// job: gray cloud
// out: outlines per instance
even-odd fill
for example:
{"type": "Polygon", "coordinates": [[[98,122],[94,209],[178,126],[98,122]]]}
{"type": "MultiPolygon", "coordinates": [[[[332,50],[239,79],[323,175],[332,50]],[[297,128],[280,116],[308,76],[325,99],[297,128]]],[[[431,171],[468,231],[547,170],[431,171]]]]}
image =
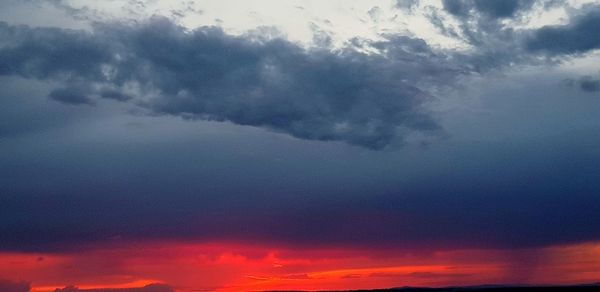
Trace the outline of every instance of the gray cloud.
{"type": "Polygon", "coordinates": [[[96,23],[92,32],[0,24],[0,75],[13,75],[57,82],[63,85],[49,93],[50,98],[63,103],[93,105],[100,99],[111,99],[141,106],[156,114],[180,116],[187,119],[223,121],[266,129],[309,140],[339,141],[376,150],[401,145],[408,136],[416,133],[435,136],[444,130],[424,104],[436,96],[437,89],[455,85],[460,77],[535,61],[537,52],[581,52],[596,47],[599,40],[592,31],[599,18],[597,9],[573,19],[571,24],[532,31],[517,31],[503,26],[499,20],[531,8],[534,1],[444,1],[444,9],[461,20],[460,33],[444,25],[443,16],[434,11],[429,18],[445,35],[462,38],[477,49],[464,53],[435,50],[421,39],[391,35],[384,41],[352,40],[346,48],[334,51],[327,48],[330,41],[326,35],[316,42],[319,48],[305,49],[280,37],[275,33],[257,32],[241,36],[232,36],[215,27],[203,27],[190,31],[160,17],[136,24],[96,23]],[[569,34],[570,42],[553,41],[564,34],[569,34]],[[375,49],[378,53],[368,54],[362,49],[375,49]]]}
{"type": "Polygon", "coordinates": [[[190,32],[163,18],[155,18],[141,25],[127,25],[109,24],[97,25],[93,33],[77,31],[0,24],[0,33],[4,41],[0,49],[0,74],[58,81],[78,86],[68,86],[52,91],[50,97],[61,102],[75,104],[93,104],[93,96],[125,101],[133,98],[124,88],[137,88],[137,103],[158,113],[182,116],[187,118],[230,122],[264,128],[309,140],[340,141],[373,149],[379,149],[401,143],[405,136],[413,132],[436,134],[441,128],[422,104],[432,97],[428,90],[432,86],[446,86],[465,70],[462,65],[449,61],[446,55],[436,53],[421,40],[406,37],[392,38],[385,42],[365,44],[381,49],[382,54],[364,54],[352,47],[336,52],[322,49],[306,50],[280,38],[271,39],[254,35],[237,37],[228,35],[217,28],[203,27],[190,32]]]}
{"type": "Polygon", "coordinates": [[[500,18],[511,17],[515,15],[518,11],[523,9],[527,9],[531,7],[535,1],[533,0],[474,0],[474,7],[479,11],[491,17],[500,18]]]}
{"type": "Polygon", "coordinates": [[[464,18],[472,17],[476,14],[481,14],[491,18],[502,18],[513,17],[518,11],[531,8],[535,1],[533,0],[443,0],[443,8],[449,13],[457,17],[464,18]]]}
{"type": "MultiPolygon", "coordinates": [[[[488,72],[492,70],[500,70],[517,65],[556,64],[561,62],[571,55],[585,53],[600,47],[600,38],[594,29],[600,26],[600,6],[593,4],[585,5],[579,9],[570,8],[564,1],[495,1],[463,0],[457,1],[447,0],[442,3],[446,13],[440,13],[440,9],[430,8],[426,16],[435,27],[444,35],[461,40],[473,46],[474,50],[460,57],[464,64],[468,64],[474,72],[488,72]],[[539,10],[548,9],[559,5],[564,6],[570,13],[569,23],[564,25],[545,26],[537,29],[516,29],[503,23],[503,18],[513,18],[517,21],[525,20],[526,12],[533,9],[539,10]],[[455,17],[459,22],[458,26],[449,25],[446,21],[445,17],[455,17]]],[[[588,82],[588,87],[594,84],[588,82]]]]}
{"type": "Polygon", "coordinates": [[[133,97],[116,89],[104,88],[99,93],[102,98],[111,99],[119,101],[127,101],[132,99],[133,97]]]}
{"type": "Polygon", "coordinates": [[[600,92],[600,78],[595,78],[591,76],[584,76],[578,79],[566,79],[565,81],[567,85],[571,87],[575,87],[585,92],[592,93],[600,92]]]}
{"type": "Polygon", "coordinates": [[[584,13],[573,18],[570,23],[566,25],[546,26],[538,30],[534,31],[525,44],[526,48],[530,51],[535,52],[544,52],[552,55],[584,53],[588,51],[600,48],[600,35],[597,30],[600,25],[600,7],[593,7],[584,13]]]}
{"type": "Polygon", "coordinates": [[[112,56],[107,43],[84,32],[55,28],[32,28],[25,26],[13,26],[0,21],[0,75],[19,75],[30,78],[46,79],[50,78],[73,79],[98,79],[103,77],[101,65],[111,62],[112,56]]]}
{"type": "Polygon", "coordinates": [[[598,79],[593,79],[590,77],[586,78],[581,79],[579,84],[581,89],[584,91],[589,92],[596,92],[600,91],[600,80],[598,79]]]}
{"type": "Polygon", "coordinates": [[[411,11],[415,8],[414,7],[419,5],[419,0],[396,0],[396,7],[409,11],[411,11]]]}
{"type": "Polygon", "coordinates": [[[49,94],[50,98],[63,103],[77,105],[82,104],[93,105],[94,101],[88,97],[88,90],[84,88],[78,87],[65,87],[67,88],[62,88],[54,90],[49,94]]]}
{"type": "Polygon", "coordinates": [[[470,7],[467,3],[467,2],[459,0],[443,0],[443,6],[446,11],[451,14],[455,16],[457,16],[464,17],[468,15],[470,7]]]}
{"type": "Polygon", "coordinates": [[[528,58],[520,48],[519,32],[510,27],[505,26],[502,22],[505,18],[518,18],[522,12],[529,10],[533,5],[535,1],[489,1],[467,0],[444,0],[442,10],[459,21],[458,26],[448,25],[444,15],[435,8],[431,8],[427,16],[431,23],[444,35],[461,40],[473,46],[477,49],[471,54],[469,63],[476,67],[476,71],[487,70],[491,68],[502,68],[511,63],[521,63],[528,58]]]}

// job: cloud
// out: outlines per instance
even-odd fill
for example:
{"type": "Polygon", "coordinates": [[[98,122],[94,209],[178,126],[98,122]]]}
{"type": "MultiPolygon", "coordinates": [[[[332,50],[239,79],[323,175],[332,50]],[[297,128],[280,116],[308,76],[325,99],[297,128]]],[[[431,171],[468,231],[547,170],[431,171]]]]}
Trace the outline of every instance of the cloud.
{"type": "Polygon", "coordinates": [[[396,0],[396,7],[410,12],[411,11],[417,6],[419,5],[419,0],[396,0]]]}
{"type": "Polygon", "coordinates": [[[515,16],[520,10],[530,9],[535,1],[531,0],[443,0],[443,8],[449,13],[460,18],[468,18],[473,16],[476,14],[480,14],[490,18],[507,18],[515,16]]]}
{"type": "Polygon", "coordinates": [[[449,13],[455,16],[464,17],[468,15],[470,7],[466,1],[456,0],[444,0],[442,1],[444,9],[449,13]]]}
{"type": "Polygon", "coordinates": [[[74,79],[100,79],[103,75],[101,66],[110,62],[112,57],[107,43],[81,31],[55,28],[32,28],[25,26],[14,26],[0,21],[0,71],[0,75],[18,75],[30,78],[46,79],[51,78],[74,79]]]}
{"type": "Polygon", "coordinates": [[[497,18],[501,18],[512,17],[520,10],[528,9],[532,6],[535,1],[531,0],[474,0],[474,7],[479,11],[491,17],[497,18]]]}
{"type": "Polygon", "coordinates": [[[546,26],[533,32],[525,44],[526,49],[532,52],[543,52],[551,55],[572,54],[584,53],[596,49],[600,48],[600,34],[598,34],[597,29],[600,25],[600,7],[592,7],[581,14],[574,17],[569,24],[552,26],[546,26]]]}
{"type": "Polygon", "coordinates": [[[451,0],[444,0],[442,9],[447,13],[440,13],[439,9],[431,8],[425,16],[443,35],[463,41],[472,46],[472,50],[464,55],[463,59],[474,71],[483,73],[493,70],[499,71],[514,66],[527,64],[538,65],[543,63],[552,65],[564,61],[566,57],[591,51],[600,47],[600,36],[595,32],[595,28],[600,26],[600,6],[590,4],[578,9],[570,7],[563,1],[521,1],[451,0]],[[545,26],[533,29],[519,29],[505,23],[505,18],[514,18],[517,22],[526,20],[528,11],[549,9],[559,5],[569,11],[571,15],[568,24],[545,26]],[[444,18],[448,15],[455,18],[460,22],[457,26],[449,24],[444,18]],[[545,56],[552,58],[539,58],[545,56]]]}
{"type": "Polygon", "coordinates": [[[4,40],[0,50],[0,74],[57,81],[68,85],[50,92],[51,99],[70,104],[94,104],[94,97],[134,102],[160,114],[166,114],[201,120],[228,121],[236,124],[259,127],[309,140],[340,141],[372,149],[378,149],[401,144],[405,136],[415,132],[436,136],[441,127],[423,105],[431,96],[428,85],[443,86],[451,83],[462,70],[461,65],[449,61],[445,55],[436,53],[422,40],[404,37],[373,44],[382,50],[382,54],[365,54],[351,47],[335,52],[324,49],[307,50],[280,38],[271,39],[260,35],[232,36],[215,27],[204,27],[189,31],[163,18],[154,18],[140,25],[98,24],[93,33],[49,28],[33,28],[0,24],[0,32],[4,40]],[[124,91],[134,87],[138,100],[133,100],[131,92],[124,91]]]}
{"type": "Polygon", "coordinates": [[[287,279],[314,279],[311,276],[305,273],[301,274],[295,274],[285,275],[280,278],[287,279]]]}
{"type": "Polygon", "coordinates": [[[377,6],[375,6],[368,10],[367,13],[371,19],[372,20],[376,22],[380,20],[383,15],[383,12],[381,8],[377,6]]]}
{"type": "Polygon", "coordinates": [[[596,92],[600,91],[600,80],[598,79],[593,79],[590,77],[585,78],[585,77],[579,81],[579,85],[582,90],[588,92],[596,92]]]}
{"type": "Polygon", "coordinates": [[[129,95],[118,90],[107,88],[100,90],[100,95],[102,98],[111,99],[119,101],[127,101],[132,99],[133,97],[129,95]]]}
{"type": "Polygon", "coordinates": [[[82,104],[93,105],[94,101],[87,96],[88,92],[85,88],[73,87],[69,87],[65,88],[62,88],[54,90],[49,94],[50,98],[63,103],[77,105],[82,104]]]}
{"type": "Polygon", "coordinates": [[[520,44],[519,35],[521,31],[503,23],[508,18],[518,18],[523,13],[532,8],[535,1],[489,1],[467,0],[445,0],[442,4],[444,13],[435,8],[430,9],[426,16],[432,24],[445,36],[457,39],[472,46],[474,50],[470,54],[468,64],[472,65],[477,72],[502,69],[512,64],[530,62],[528,54],[524,54],[520,44]],[[458,25],[453,25],[445,19],[446,16],[458,19],[458,25]]]}
{"type": "MultiPolygon", "coordinates": [[[[0,52],[2,78],[25,80],[24,87],[32,87],[32,77],[53,88],[47,91],[72,103],[78,96],[99,104],[105,98],[138,105],[160,116],[135,131],[122,126],[119,119],[79,126],[76,130],[22,138],[18,144],[3,143],[1,193],[6,194],[0,207],[2,225],[0,248],[15,250],[65,250],[112,238],[137,239],[234,240],[374,246],[393,244],[398,247],[463,246],[489,247],[532,246],[598,239],[598,223],[596,190],[597,164],[593,157],[598,144],[593,132],[519,144],[512,139],[524,132],[546,135],[580,127],[570,121],[594,125],[584,117],[596,108],[586,105],[583,118],[575,112],[555,112],[571,108],[549,100],[548,86],[530,85],[512,93],[507,85],[482,104],[493,104],[484,110],[507,129],[505,137],[487,117],[465,115],[466,124],[483,126],[464,130],[474,142],[460,142],[459,151],[444,143],[436,152],[362,153],[356,149],[334,148],[339,154],[314,155],[305,143],[278,143],[265,133],[254,136],[242,131],[228,144],[214,143],[195,131],[170,116],[221,121],[273,130],[304,139],[340,141],[373,149],[382,149],[412,133],[435,133],[441,127],[423,105],[441,88],[454,85],[464,77],[525,58],[510,35],[488,37],[490,42],[463,55],[433,50],[424,40],[394,35],[376,43],[358,39],[348,48],[338,51],[305,49],[283,39],[255,35],[231,36],[216,28],[184,29],[162,18],[136,24],[98,24],[91,32],[3,25],[0,52]],[[75,53],[82,63],[59,60],[75,53]],[[476,144],[488,138],[501,142],[476,144]],[[539,107],[551,107],[553,111],[534,111],[539,107]],[[361,49],[375,50],[378,54],[365,54],[361,49]],[[509,44],[495,47],[492,41],[509,44]]],[[[37,111],[23,118],[24,109],[3,102],[4,113],[12,112],[10,125],[30,120],[33,128],[58,119],[60,113],[41,120],[37,111]]],[[[53,106],[83,112],[94,107],[66,107],[52,101],[53,106]]],[[[217,132],[230,126],[206,123],[217,132]]],[[[593,79],[586,86],[593,89],[593,79]]]]}
{"type": "Polygon", "coordinates": [[[55,292],[174,292],[174,289],[168,285],[164,284],[150,284],[143,287],[137,288],[104,288],[84,289],[80,289],[74,286],[70,286],[63,288],[56,289],[55,292]]]}
{"type": "Polygon", "coordinates": [[[6,280],[0,279],[0,291],[5,292],[29,292],[31,288],[30,283],[26,282],[17,282],[6,280]]]}
{"type": "Polygon", "coordinates": [[[433,49],[422,39],[395,35],[384,35],[384,41],[353,39],[345,48],[331,51],[327,34],[316,34],[318,48],[307,49],[284,39],[275,32],[259,31],[240,36],[229,35],[216,27],[204,27],[188,30],[164,18],[155,17],[137,24],[109,23],[96,23],[91,32],[51,28],[34,28],[0,23],[0,75],[18,76],[56,82],[60,86],[50,92],[49,97],[58,102],[76,105],[95,105],[99,99],[111,99],[143,107],[153,114],[177,116],[192,120],[209,120],[262,128],[307,140],[338,141],[374,150],[401,146],[409,136],[440,136],[443,130],[437,118],[425,105],[437,96],[440,88],[455,86],[462,77],[531,62],[538,51],[554,52],[583,51],[595,47],[600,40],[592,29],[598,21],[598,9],[572,20],[570,25],[532,30],[524,44],[521,36],[528,33],[505,28],[499,20],[531,8],[533,1],[465,1],[444,1],[444,10],[462,20],[461,33],[444,26],[442,16],[434,12],[429,19],[448,36],[462,38],[475,47],[472,52],[452,52],[433,49]],[[563,34],[569,34],[570,42],[556,41],[563,34]]]}
{"type": "Polygon", "coordinates": [[[567,79],[565,80],[566,84],[567,85],[571,87],[576,87],[581,90],[585,92],[591,93],[600,92],[600,78],[595,78],[591,76],[584,76],[578,79],[567,79]]]}

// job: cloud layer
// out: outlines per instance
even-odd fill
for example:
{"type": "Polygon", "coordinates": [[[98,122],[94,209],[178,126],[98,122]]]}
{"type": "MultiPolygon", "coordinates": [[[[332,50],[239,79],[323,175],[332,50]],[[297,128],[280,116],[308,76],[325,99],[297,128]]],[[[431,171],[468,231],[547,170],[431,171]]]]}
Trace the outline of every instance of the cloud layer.
{"type": "MultiPolygon", "coordinates": [[[[530,80],[517,80],[528,85],[514,93],[509,83],[498,89],[494,98],[485,99],[486,108],[462,112],[454,121],[461,121],[468,138],[456,144],[442,144],[436,151],[391,153],[372,151],[335,155],[340,151],[351,151],[334,143],[324,143],[322,156],[311,153],[303,140],[337,141],[373,150],[395,147],[413,135],[438,135],[444,131],[443,123],[426,107],[429,100],[443,100],[445,89],[465,85],[468,77],[489,78],[489,87],[499,81],[485,74],[523,65],[547,64],[594,51],[598,44],[590,29],[597,22],[598,10],[594,6],[574,14],[568,24],[516,31],[501,22],[531,8],[530,2],[516,1],[496,2],[458,1],[444,3],[444,10],[458,20],[461,31],[455,33],[471,45],[470,50],[456,51],[433,48],[421,39],[393,34],[382,35],[380,42],[356,38],[341,50],[324,47],[307,49],[265,29],[237,36],[211,26],[190,30],[159,17],[134,23],[95,23],[91,31],[0,24],[0,73],[8,85],[1,88],[6,121],[0,128],[8,143],[0,145],[1,171],[0,248],[12,250],[67,250],[114,238],[139,239],[225,240],[281,242],[302,245],[393,245],[399,248],[480,246],[489,247],[529,247],[600,239],[597,209],[597,139],[595,135],[594,103],[579,107],[575,98],[567,100],[530,80]],[[176,118],[218,121],[203,125],[221,134],[236,133],[229,143],[214,144],[208,131],[190,131],[176,118]],[[42,87],[51,102],[30,105],[16,95],[20,88],[42,87]],[[266,133],[256,136],[228,124],[253,126],[297,137],[296,144],[277,141],[266,133]],[[118,121],[67,120],[63,116],[87,115],[94,107],[118,121]],[[134,108],[148,125],[122,117],[106,104],[134,108]],[[64,123],[70,126],[53,133],[44,127],[64,123]],[[534,139],[517,141],[522,131],[534,139]],[[571,38],[567,46],[556,40],[564,37],[571,38]],[[63,110],[46,114],[52,106],[58,106],[63,110]]],[[[571,82],[587,93],[598,92],[598,79],[587,77],[571,82]]],[[[398,4],[412,10],[416,4],[407,0],[398,4]]]]}
{"type": "Polygon", "coordinates": [[[373,149],[382,149],[394,143],[401,144],[404,136],[414,132],[434,134],[440,130],[440,126],[423,105],[431,96],[429,87],[447,85],[464,71],[461,65],[450,61],[447,56],[434,52],[423,40],[397,36],[385,42],[369,44],[381,50],[382,54],[362,54],[357,47],[334,52],[327,49],[307,50],[280,38],[271,39],[256,35],[230,36],[214,26],[188,31],[163,18],[154,18],[140,25],[124,25],[112,24],[98,25],[92,33],[57,29],[33,28],[0,24],[0,33],[4,42],[0,48],[0,74],[63,82],[64,86],[51,92],[50,98],[63,103],[93,105],[96,97],[127,101],[137,96],[136,102],[156,113],[181,116],[185,118],[232,122],[236,124],[260,127],[308,140],[340,141],[373,149]]]}
{"type": "MultiPolygon", "coordinates": [[[[574,17],[568,25],[550,26],[535,30],[515,31],[500,24],[499,19],[514,17],[518,13],[532,8],[534,1],[465,1],[444,1],[444,10],[461,20],[461,37],[474,46],[473,52],[463,53],[435,50],[421,39],[387,34],[384,41],[355,40],[343,49],[320,48],[306,49],[264,30],[240,36],[230,36],[217,27],[204,27],[188,30],[164,18],[156,17],[138,24],[97,23],[91,32],[49,28],[34,28],[0,23],[0,75],[13,75],[62,83],[48,97],[62,103],[76,105],[94,105],[97,99],[109,99],[136,104],[156,114],[167,114],[192,119],[220,121],[263,128],[308,140],[339,141],[376,150],[400,144],[411,134],[438,135],[443,129],[425,104],[435,96],[438,89],[455,85],[461,77],[503,68],[512,64],[526,64],[533,61],[536,54],[566,55],[586,52],[600,47],[600,40],[594,32],[600,18],[599,9],[593,7],[574,17]]],[[[457,33],[449,30],[436,15],[430,19],[450,36],[459,37],[457,33]]]]}

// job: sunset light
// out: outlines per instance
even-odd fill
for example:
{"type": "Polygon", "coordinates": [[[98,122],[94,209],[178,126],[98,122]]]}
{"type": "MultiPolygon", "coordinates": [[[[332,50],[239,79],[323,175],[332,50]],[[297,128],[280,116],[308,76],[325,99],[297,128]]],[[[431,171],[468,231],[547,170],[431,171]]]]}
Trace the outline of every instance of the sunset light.
{"type": "Polygon", "coordinates": [[[600,0],[74,0],[0,0],[0,292],[223,292],[312,291],[437,292],[540,290],[600,291],[600,0]]]}

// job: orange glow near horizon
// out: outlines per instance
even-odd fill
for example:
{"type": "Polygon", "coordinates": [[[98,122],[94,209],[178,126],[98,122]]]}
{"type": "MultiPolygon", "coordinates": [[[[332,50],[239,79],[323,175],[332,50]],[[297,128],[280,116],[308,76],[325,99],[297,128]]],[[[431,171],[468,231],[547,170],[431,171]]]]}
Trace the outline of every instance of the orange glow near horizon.
{"type": "MultiPolygon", "coordinates": [[[[109,288],[113,289],[132,288],[144,287],[144,286],[157,283],[162,283],[161,281],[155,280],[142,279],[131,282],[127,283],[107,285],[103,284],[87,285],[77,285],[78,288],[83,290],[92,289],[96,289],[109,288]]],[[[33,286],[30,292],[52,292],[56,290],[56,288],[62,288],[64,287],[48,286],[44,287],[40,286],[34,287],[33,286]]]]}
{"type": "Polygon", "coordinates": [[[458,285],[501,284],[519,283],[524,284],[570,284],[596,282],[600,279],[600,243],[591,243],[522,250],[465,250],[420,252],[330,248],[312,248],[270,247],[229,243],[124,243],[69,253],[0,253],[0,278],[15,281],[31,281],[33,292],[45,292],[71,285],[84,289],[141,287],[153,283],[167,283],[179,291],[201,290],[229,292],[267,290],[330,290],[384,288],[404,286],[427,286],[434,287],[458,285]]]}

